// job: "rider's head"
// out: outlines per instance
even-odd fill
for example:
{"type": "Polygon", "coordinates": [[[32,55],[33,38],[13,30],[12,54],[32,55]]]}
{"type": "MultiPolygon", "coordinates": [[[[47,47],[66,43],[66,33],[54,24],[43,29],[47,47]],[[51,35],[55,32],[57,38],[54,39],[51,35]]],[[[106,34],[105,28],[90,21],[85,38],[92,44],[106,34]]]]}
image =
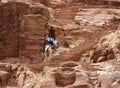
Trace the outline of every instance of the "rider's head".
{"type": "Polygon", "coordinates": [[[46,38],[50,36],[46,33],[44,36],[46,38]]]}

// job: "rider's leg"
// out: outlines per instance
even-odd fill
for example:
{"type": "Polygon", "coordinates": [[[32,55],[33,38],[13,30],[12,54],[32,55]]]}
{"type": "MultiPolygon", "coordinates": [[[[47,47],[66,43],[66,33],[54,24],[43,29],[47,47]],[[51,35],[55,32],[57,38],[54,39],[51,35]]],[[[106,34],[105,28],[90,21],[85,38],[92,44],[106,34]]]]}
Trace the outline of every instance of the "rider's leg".
{"type": "Polygon", "coordinates": [[[49,54],[48,58],[49,60],[52,56],[52,48],[51,45],[48,49],[49,54]]]}
{"type": "Polygon", "coordinates": [[[45,54],[44,62],[46,62],[49,56],[48,55],[48,51],[49,53],[48,48],[49,50],[49,45],[46,45],[45,47],[44,56],[45,54]]]}

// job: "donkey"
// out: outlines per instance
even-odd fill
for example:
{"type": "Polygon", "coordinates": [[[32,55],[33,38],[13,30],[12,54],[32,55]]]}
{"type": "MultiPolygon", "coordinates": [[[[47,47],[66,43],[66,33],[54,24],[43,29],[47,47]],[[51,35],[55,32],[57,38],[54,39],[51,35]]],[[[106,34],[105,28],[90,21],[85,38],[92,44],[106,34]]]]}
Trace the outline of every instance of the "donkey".
{"type": "Polygon", "coordinates": [[[49,60],[52,56],[53,52],[56,52],[56,49],[59,48],[59,44],[57,40],[55,40],[54,43],[54,45],[48,44],[45,45],[44,56],[45,54],[45,60],[44,60],[46,63],[47,59],[49,60]]]}

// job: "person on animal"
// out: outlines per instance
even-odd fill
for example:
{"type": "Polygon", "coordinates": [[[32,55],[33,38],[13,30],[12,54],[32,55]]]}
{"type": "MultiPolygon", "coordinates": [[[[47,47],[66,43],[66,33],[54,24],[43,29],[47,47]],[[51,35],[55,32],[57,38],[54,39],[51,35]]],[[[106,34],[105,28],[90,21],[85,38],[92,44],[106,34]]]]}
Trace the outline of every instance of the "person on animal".
{"type": "Polygon", "coordinates": [[[55,41],[53,37],[47,37],[45,41],[46,41],[46,44],[49,44],[54,45],[54,41],[55,41]]]}
{"type": "Polygon", "coordinates": [[[45,39],[46,44],[49,44],[54,45],[54,42],[56,38],[55,37],[55,31],[52,26],[51,28],[50,26],[49,33],[46,37],[46,41],[45,39]]]}
{"type": "Polygon", "coordinates": [[[56,43],[57,45],[55,38],[56,40],[55,35],[55,29],[54,31],[53,27],[51,27],[48,29],[48,33],[45,34],[45,38],[44,42],[45,48],[45,54],[44,52],[45,56],[45,61],[50,58],[51,58],[53,52],[54,54],[56,51],[56,43]]]}

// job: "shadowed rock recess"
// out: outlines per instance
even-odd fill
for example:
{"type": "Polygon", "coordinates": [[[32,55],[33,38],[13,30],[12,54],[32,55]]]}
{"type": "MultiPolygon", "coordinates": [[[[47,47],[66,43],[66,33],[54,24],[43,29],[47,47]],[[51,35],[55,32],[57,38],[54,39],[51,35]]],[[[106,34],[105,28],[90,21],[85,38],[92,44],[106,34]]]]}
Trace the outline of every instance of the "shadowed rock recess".
{"type": "Polygon", "coordinates": [[[0,0],[0,88],[120,88],[120,8],[120,0],[0,0]],[[53,51],[51,56],[45,60],[45,56],[44,53],[45,49],[45,45],[44,41],[45,41],[46,34],[49,34],[49,29],[51,26],[54,30],[56,38],[60,46],[53,51]]]}

